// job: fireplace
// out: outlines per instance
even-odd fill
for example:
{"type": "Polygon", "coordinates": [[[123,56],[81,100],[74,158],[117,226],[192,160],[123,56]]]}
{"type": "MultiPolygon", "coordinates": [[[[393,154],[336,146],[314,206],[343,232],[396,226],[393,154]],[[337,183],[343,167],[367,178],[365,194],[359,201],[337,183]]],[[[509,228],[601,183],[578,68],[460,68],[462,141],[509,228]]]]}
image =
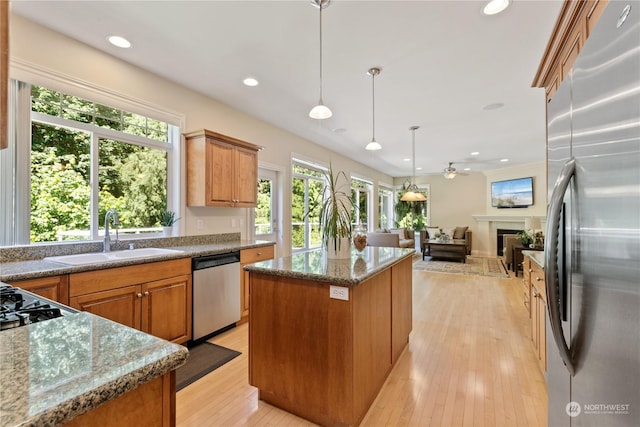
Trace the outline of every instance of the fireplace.
{"type": "Polygon", "coordinates": [[[503,235],[508,234],[516,234],[521,232],[523,230],[503,229],[498,228],[497,231],[497,253],[498,257],[503,255],[503,235]]]}

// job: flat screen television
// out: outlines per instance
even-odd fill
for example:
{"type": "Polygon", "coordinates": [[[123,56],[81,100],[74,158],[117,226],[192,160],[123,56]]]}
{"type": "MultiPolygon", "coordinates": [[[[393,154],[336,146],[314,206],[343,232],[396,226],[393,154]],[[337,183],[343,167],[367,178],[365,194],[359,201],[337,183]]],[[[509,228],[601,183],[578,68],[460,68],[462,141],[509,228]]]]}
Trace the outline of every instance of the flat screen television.
{"type": "Polygon", "coordinates": [[[491,182],[491,195],[492,207],[501,208],[523,208],[533,205],[533,177],[528,177],[495,182],[491,182]]]}

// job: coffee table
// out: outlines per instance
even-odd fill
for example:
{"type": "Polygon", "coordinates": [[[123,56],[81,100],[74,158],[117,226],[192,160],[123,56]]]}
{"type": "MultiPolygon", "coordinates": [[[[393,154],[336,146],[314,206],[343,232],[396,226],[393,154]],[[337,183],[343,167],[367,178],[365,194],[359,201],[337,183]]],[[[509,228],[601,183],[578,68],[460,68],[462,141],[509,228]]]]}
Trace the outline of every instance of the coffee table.
{"type": "Polygon", "coordinates": [[[464,264],[466,261],[467,249],[465,240],[453,239],[445,242],[432,239],[430,240],[426,240],[422,257],[423,261],[427,254],[433,258],[446,259],[454,259],[462,261],[464,264]]]}

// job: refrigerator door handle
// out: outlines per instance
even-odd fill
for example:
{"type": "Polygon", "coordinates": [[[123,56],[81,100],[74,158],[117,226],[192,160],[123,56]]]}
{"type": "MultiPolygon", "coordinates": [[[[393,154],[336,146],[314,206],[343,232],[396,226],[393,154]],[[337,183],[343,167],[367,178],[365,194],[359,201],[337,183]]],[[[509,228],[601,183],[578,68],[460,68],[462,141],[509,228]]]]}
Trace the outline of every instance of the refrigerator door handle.
{"type": "Polygon", "coordinates": [[[549,317],[550,324],[555,342],[564,363],[571,376],[574,376],[575,368],[562,329],[560,309],[561,299],[559,291],[558,262],[559,229],[564,196],[575,172],[575,159],[572,158],[563,166],[555,183],[548,208],[545,243],[545,277],[549,317]]]}

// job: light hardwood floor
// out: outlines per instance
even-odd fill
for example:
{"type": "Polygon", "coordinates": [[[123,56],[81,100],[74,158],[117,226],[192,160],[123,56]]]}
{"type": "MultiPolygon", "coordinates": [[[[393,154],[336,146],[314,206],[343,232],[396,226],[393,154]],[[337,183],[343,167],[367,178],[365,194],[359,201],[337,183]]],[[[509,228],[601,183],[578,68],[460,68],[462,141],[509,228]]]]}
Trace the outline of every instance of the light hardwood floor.
{"type": "MultiPolygon", "coordinates": [[[[521,278],[502,279],[426,272],[414,270],[413,330],[408,344],[360,426],[547,426],[547,402],[546,383],[537,363],[529,336],[529,321],[521,296],[521,278]]],[[[242,355],[177,393],[177,426],[309,426],[313,424],[258,400],[257,390],[248,384],[248,330],[246,324],[213,338],[212,342],[241,351],[242,355]]]]}

